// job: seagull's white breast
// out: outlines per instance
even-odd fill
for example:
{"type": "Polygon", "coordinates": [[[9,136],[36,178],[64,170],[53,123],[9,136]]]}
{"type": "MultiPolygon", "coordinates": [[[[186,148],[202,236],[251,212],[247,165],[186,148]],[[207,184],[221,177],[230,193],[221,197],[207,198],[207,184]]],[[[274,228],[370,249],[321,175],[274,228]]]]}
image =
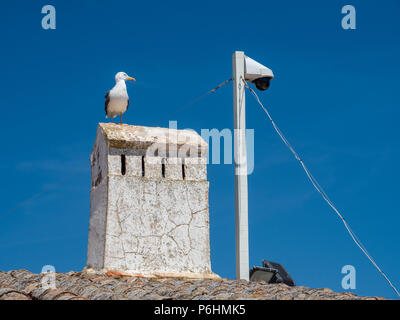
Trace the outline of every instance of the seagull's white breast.
{"type": "Polygon", "coordinates": [[[114,88],[110,90],[109,95],[109,101],[107,109],[107,116],[112,118],[123,113],[127,110],[128,103],[128,99],[129,99],[124,81],[121,81],[122,85],[117,84],[114,88]]]}

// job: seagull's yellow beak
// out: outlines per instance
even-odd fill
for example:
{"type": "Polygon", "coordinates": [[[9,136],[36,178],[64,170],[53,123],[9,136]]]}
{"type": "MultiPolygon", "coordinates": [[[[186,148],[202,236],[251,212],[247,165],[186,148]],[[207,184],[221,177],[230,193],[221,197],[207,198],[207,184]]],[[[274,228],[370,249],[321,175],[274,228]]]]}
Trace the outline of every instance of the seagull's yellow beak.
{"type": "Polygon", "coordinates": [[[128,80],[135,81],[136,81],[136,79],[132,77],[128,77],[128,80]]]}

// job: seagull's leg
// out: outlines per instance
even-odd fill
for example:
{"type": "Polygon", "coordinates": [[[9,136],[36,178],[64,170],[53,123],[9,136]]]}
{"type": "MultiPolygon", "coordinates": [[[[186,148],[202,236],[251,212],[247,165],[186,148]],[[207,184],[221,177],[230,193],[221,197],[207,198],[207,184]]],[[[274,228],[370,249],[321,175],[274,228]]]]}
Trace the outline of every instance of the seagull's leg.
{"type": "Polygon", "coordinates": [[[122,126],[122,113],[120,113],[120,123],[122,126]]]}

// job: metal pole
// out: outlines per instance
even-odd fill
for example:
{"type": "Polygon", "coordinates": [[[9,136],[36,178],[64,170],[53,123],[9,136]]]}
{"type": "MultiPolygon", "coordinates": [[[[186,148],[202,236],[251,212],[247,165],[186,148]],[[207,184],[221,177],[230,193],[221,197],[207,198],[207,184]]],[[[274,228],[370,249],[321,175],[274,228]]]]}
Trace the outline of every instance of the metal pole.
{"type": "Polygon", "coordinates": [[[233,85],[234,107],[234,154],[235,176],[235,220],[236,228],[235,232],[236,240],[236,278],[239,279],[249,280],[249,260],[248,237],[248,200],[247,177],[246,133],[245,116],[245,88],[242,80],[245,76],[245,59],[244,52],[236,51],[233,55],[232,64],[233,62],[233,85]]]}

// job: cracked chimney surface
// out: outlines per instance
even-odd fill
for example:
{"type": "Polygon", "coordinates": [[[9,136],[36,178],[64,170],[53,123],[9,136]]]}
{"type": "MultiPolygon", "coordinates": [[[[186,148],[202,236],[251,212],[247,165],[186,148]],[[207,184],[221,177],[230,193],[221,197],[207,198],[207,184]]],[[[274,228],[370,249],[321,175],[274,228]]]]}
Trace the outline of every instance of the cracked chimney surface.
{"type": "Polygon", "coordinates": [[[125,274],[149,276],[170,276],[196,278],[214,278],[219,277],[212,273],[210,264],[208,184],[206,170],[208,145],[195,131],[182,130],[99,123],[96,138],[90,159],[92,174],[90,197],[91,204],[87,264],[87,269],[102,272],[113,271],[125,274]]]}

